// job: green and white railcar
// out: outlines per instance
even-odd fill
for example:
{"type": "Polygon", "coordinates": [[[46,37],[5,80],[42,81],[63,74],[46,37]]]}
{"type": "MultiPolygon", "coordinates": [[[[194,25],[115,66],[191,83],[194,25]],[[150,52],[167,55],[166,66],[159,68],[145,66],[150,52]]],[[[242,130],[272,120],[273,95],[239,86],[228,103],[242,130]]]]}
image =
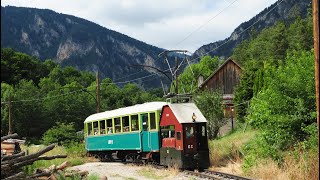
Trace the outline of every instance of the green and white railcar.
{"type": "Polygon", "coordinates": [[[151,152],[159,152],[159,128],[160,114],[163,106],[167,104],[166,102],[147,102],[149,103],[140,104],[132,106],[94,114],[89,116],[84,122],[84,131],[85,147],[88,153],[97,156],[102,159],[113,159],[117,158],[121,159],[125,158],[129,153],[133,154],[151,152]]]}

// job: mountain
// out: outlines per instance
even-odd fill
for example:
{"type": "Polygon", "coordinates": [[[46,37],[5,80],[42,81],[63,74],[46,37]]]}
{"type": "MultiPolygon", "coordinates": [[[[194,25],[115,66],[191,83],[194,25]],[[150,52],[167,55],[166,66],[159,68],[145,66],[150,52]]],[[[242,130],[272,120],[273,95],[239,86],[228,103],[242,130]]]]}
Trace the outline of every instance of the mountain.
{"type": "MultiPolygon", "coordinates": [[[[42,61],[50,59],[64,66],[69,65],[81,70],[91,71],[94,72],[99,71],[103,78],[109,77],[116,81],[126,81],[149,75],[156,70],[134,65],[138,64],[152,66],[165,70],[168,66],[158,59],[158,54],[164,50],[129,37],[123,34],[108,29],[92,22],[74,16],[57,13],[51,10],[45,9],[28,8],[8,6],[1,8],[1,48],[10,47],[18,51],[37,57],[42,61]]],[[[155,75],[153,79],[147,78],[135,82],[146,88],[157,87],[161,87],[159,78],[166,80],[159,75],[155,75]]]]}
{"type": "Polygon", "coordinates": [[[249,36],[259,33],[262,30],[273,25],[278,21],[291,22],[299,16],[302,17],[307,17],[308,9],[311,8],[311,0],[279,0],[269,7],[265,8],[264,10],[248,21],[240,24],[233,32],[228,38],[202,46],[194,52],[191,58],[192,59],[208,54],[213,57],[214,56],[218,56],[222,59],[225,59],[231,56],[233,49],[239,44],[250,37],[249,36]],[[244,30],[249,29],[246,31],[244,30]]]}

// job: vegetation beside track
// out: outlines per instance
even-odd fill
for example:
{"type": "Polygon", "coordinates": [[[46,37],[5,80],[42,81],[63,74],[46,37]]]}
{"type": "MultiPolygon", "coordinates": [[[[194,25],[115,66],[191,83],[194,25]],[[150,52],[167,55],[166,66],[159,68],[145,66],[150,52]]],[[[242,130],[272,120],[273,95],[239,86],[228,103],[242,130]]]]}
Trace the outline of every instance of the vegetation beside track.
{"type": "Polygon", "coordinates": [[[245,131],[240,127],[233,132],[223,137],[210,141],[209,142],[211,169],[212,170],[248,177],[255,179],[317,179],[319,176],[318,162],[319,163],[318,150],[316,142],[317,138],[316,137],[312,137],[298,144],[294,147],[281,152],[283,159],[281,163],[278,162],[268,157],[264,157],[260,155],[262,149],[266,148],[260,144],[262,131],[254,130],[250,127],[245,131]],[[252,161],[256,162],[248,168],[248,163],[252,161]]]}

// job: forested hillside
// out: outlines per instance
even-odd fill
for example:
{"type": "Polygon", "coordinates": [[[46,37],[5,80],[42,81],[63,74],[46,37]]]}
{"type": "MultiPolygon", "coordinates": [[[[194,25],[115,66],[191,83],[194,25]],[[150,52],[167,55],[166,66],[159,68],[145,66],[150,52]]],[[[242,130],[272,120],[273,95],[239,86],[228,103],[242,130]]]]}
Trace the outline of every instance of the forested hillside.
{"type": "Polygon", "coordinates": [[[201,57],[205,55],[216,56],[225,59],[232,55],[232,50],[244,41],[248,39],[253,35],[254,36],[260,33],[264,29],[273,26],[277,21],[286,22],[292,22],[299,16],[303,18],[307,16],[308,9],[312,8],[311,7],[311,0],[279,0],[269,7],[265,8],[264,10],[248,21],[242,23],[232,32],[230,36],[223,40],[218,41],[202,46],[193,53],[192,58],[201,57]]]}
{"type": "MultiPolygon", "coordinates": [[[[86,117],[96,112],[96,79],[94,74],[84,71],[79,71],[70,66],[63,68],[59,65],[51,61],[40,62],[37,58],[7,48],[1,49],[1,105],[1,135],[8,134],[8,121],[9,115],[8,109],[9,105],[8,101],[11,100],[11,115],[13,127],[13,132],[16,132],[23,137],[27,137],[30,140],[39,140],[46,131],[56,125],[56,123],[63,123],[66,125],[72,125],[74,131],[80,131],[83,127],[83,122],[86,117]]],[[[112,82],[110,78],[106,78],[101,81],[100,91],[101,105],[101,111],[113,109],[159,99],[162,97],[162,89],[152,89],[146,92],[141,89],[135,84],[127,84],[122,88],[112,82]]]]}
{"type": "MultiPolygon", "coordinates": [[[[19,7],[7,6],[1,8],[1,48],[13,48],[20,52],[26,53],[36,57],[43,62],[47,59],[51,59],[62,66],[72,66],[79,70],[84,70],[94,72],[100,71],[101,77],[108,77],[114,80],[121,78],[121,81],[130,80],[151,74],[155,71],[150,68],[143,68],[135,65],[139,64],[153,66],[162,69],[167,69],[167,65],[158,59],[158,55],[163,49],[150,45],[117,32],[111,30],[89,21],[74,16],[57,13],[51,10],[45,9],[27,8],[19,7]]],[[[134,82],[148,89],[154,87],[160,87],[159,75],[155,74],[155,78],[151,80],[138,80],[134,82]]],[[[163,80],[166,85],[170,83],[164,77],[163,80]]]]}

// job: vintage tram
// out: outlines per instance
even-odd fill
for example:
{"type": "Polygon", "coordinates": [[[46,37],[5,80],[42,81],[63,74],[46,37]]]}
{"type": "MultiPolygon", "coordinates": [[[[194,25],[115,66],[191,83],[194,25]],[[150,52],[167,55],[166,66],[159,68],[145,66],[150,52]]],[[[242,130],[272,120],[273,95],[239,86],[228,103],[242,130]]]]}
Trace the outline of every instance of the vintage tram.
{"type": "Polygon", "coordinates": [[[85,145],[88,155],[93,155],[103,161],[112,161],[116,160],[129,161],[154,161],[165,166],[174,166],[185,169],[193,169],[197,168],[202,169],[209,167],[209,154],[206,127],[206,120],[194,103],[180,103],[172,104],[164,102],[149,102],[132,106],[94,114],[88,117],[84,123],[85,145]]]}

